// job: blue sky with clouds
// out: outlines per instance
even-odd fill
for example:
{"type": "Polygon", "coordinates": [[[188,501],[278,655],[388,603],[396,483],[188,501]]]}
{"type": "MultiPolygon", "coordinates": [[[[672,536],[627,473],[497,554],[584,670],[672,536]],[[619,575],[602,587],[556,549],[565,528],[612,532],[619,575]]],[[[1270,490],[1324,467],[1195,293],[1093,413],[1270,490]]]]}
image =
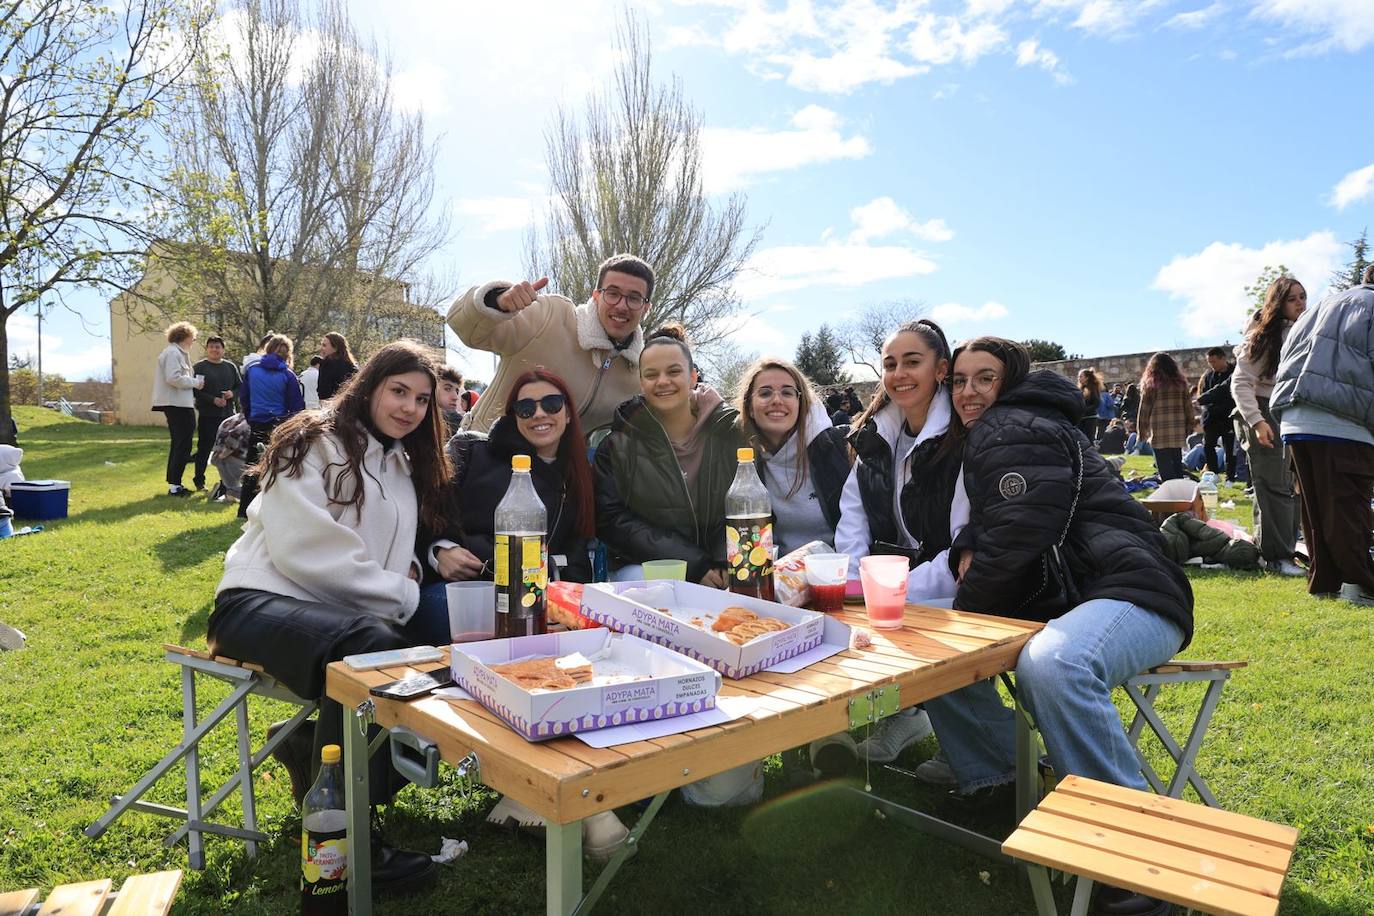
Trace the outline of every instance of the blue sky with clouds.
{"type": "MultiPolygon", "coordinates": [[[[744,192],[751,223],[765,227],[754,258],[737,285],[747,307],[738,338],[744,350],[791,354],[801,333],[865,305],[896,299],[921,299],[954,339],[983,332],[1052,339],[1085,354],[1103,354],[1236,340],[1245,307],[1243,289],[1266,264],[1286,263],[1316,296],[1348,253],[1345,243],[1374,221],[1374,20],[1367,0],[991,0],[825,3],[818,0],[660,0],[634,8],[651,30],[658,77],[678,76],[703,117],[706,178],[713,193],[744,192]]],[[[577,109],[612,69],[612,37],[622,6],[609,0],[459,4],[439,0],[393,0],[384,6],[354,1],[354,17],[391,49],[398,96],[442,135],[439,183],[458,232],[441,261],[464,284],[519,274],[524,230],[545,206],[544,131],[559,104],[577,109]]],[[[108,369],[107,317],[96,301],[83,309],[94,334],[58,310],[45,325],[45,363],[73,378],[108,369]]],[[[32,315],[11,322],[12,348],[32,346],[32,315]]],[[[490,374],[490,358],[454,353],[474,376],[490,374]]]]}

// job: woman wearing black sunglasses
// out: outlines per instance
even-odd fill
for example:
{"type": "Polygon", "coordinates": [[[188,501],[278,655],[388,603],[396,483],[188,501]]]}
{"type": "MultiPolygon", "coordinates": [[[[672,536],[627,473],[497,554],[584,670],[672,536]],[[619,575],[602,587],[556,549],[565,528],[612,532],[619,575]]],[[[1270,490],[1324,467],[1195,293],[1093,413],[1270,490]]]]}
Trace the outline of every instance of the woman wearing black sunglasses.
{"type": "Polygon", "coordinates": [[[594,535],[594,491],[577,411],[563,379],[541,367],[520,375],[510,389],[504,411],[487,434],[465,431],[450,439],[447,450],[454,467],[451,489],[459,507],[451,515],[458,520],[436,538],[432,532],[422,532],[419,552],[427,567],[419,609],[410,629],[430,644],[446,644],[450,638],[445,586],[449,581],[492,579],[495,510],[510,484],[512,455],[531,455],[534,486],[547,510],[549,556],[561,579],[576,582],[592,581],[587,540],[594,535]]]}

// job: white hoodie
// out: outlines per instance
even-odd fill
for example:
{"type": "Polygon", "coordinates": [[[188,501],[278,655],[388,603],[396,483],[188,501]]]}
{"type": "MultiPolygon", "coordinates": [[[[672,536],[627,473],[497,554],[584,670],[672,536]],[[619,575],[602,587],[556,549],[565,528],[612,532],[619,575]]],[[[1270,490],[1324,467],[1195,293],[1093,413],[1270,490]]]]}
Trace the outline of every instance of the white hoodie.
{"type": "Polygon", "coordinates": [[[0,490],[8,489],[13,482],[25,481],[25,477],[20,467],[23,456],[23,449],[13,446],[0,444],[0,490]]]}
{"type": "MultiPolygon", "coordinates": [[[[840,501],[841,517],[836,533],[836,550],[849,556],[849,579],[858,579],[859,561],[870,552],[871,539],[867,517],[860,494],[858,472],[862,460],[858,459],[847,480],[840,501]]],[[[912,569],[908,577],[907,601],[918,602],[953,598],[958,584],[949,568],[947,549],[930,560],[912,569]]],[[[948,398],[938,396],[933,399],[927,419],[911,448],[898,462],[894,462],[893,481],[899,487],[909,478],[911,454],[922,442],[946,432],[951,418],[951,406],[948,398]]],[[[950,509],[950,534],[952,541],[969,521],[970,508],[961,473],[956,481],[950,509]]],[[[891,448],[895,443],[903,421],[901,409],[890,401],[874,417],[879,433],[891,448]]],[[[913,546],[913,541],[898,512],[897,523],[906,546],[913,546]]]]}

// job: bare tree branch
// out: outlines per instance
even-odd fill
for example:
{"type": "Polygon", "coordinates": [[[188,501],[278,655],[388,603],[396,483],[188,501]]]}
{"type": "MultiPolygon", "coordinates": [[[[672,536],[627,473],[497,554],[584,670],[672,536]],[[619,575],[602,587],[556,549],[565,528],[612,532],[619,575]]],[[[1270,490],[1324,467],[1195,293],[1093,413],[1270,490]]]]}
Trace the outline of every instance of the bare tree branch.
{"type": "Polygon", "coordinates": [[[886,339],[899,325],[919,319],[928,309],[924,302],[907,299],[867,305],[861,309],[857,317],[839,327],[836,332],[836,341],[853,364],[867,369],[875,379],[881,378],[881,348],[886,339]]]}

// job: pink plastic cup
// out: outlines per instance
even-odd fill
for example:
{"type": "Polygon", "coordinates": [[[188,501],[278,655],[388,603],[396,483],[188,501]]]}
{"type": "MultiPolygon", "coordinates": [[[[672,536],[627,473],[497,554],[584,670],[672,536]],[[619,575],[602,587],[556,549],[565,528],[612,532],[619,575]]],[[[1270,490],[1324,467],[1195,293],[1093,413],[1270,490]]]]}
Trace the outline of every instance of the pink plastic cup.
{"type": "Polygon", "coordinates": [[[876,628],[894,629],[902,627],[904,606],[906,602],[906,582],[909,569],[908,558],[901,556],[868,556],[860,560],[860,578],[869,622],[876,628]]]}

